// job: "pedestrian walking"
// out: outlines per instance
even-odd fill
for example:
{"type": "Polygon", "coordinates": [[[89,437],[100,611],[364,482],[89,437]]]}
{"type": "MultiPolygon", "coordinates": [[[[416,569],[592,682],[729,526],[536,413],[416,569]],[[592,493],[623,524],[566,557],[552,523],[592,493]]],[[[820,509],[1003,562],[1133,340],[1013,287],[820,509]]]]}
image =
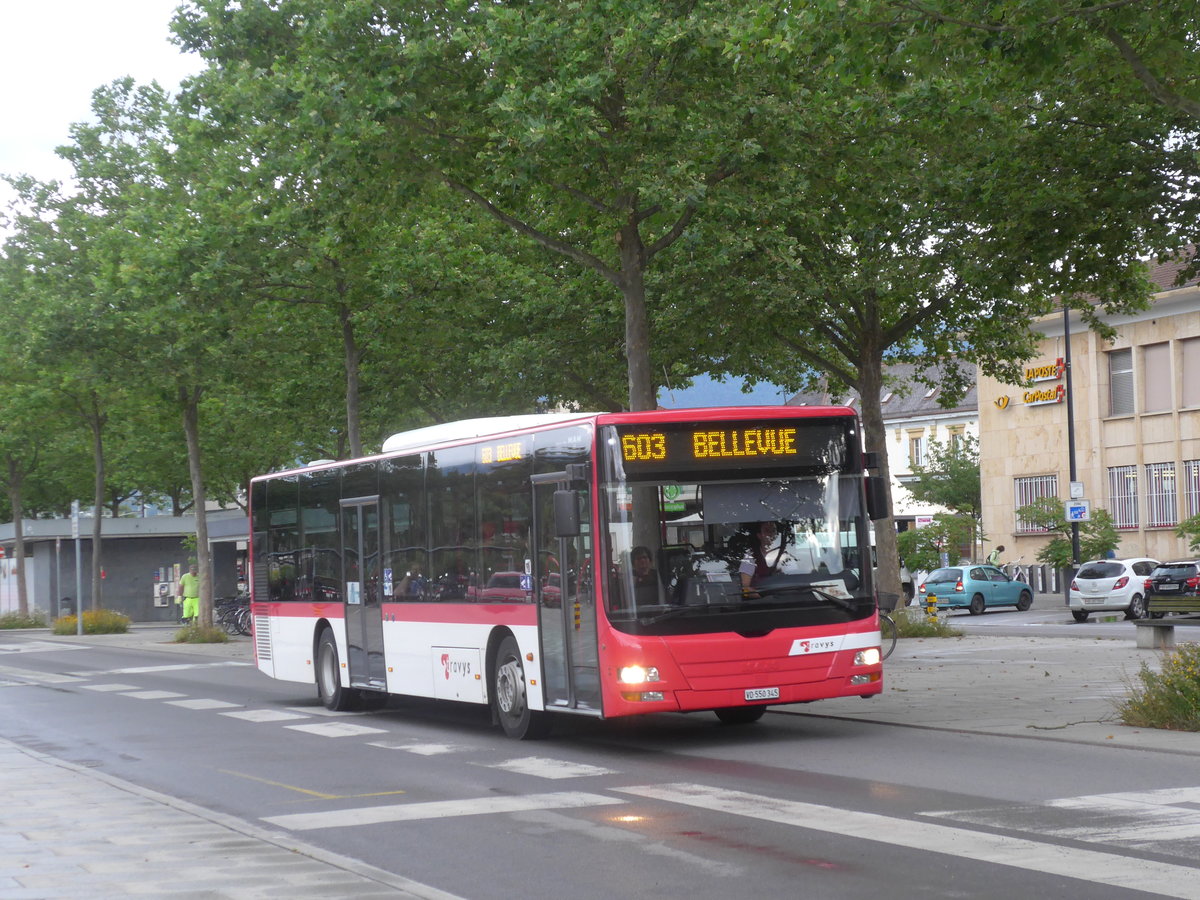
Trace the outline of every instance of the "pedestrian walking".
{"type": "Polygon", "coordinates": [[[996,566],[999,564],[1000,556],[1005,550],[1004,545],[999,545],[992,550],[988,555],[987,560],[990,565],[996,566]]]}
{"type": "Polygon", "coordinates": [[[180,577],[177,601],[182,604],[182,621],[186,624],[196,624],[199,610],[200,584],[198,574],[198,567],[195,563],[189,567],[189,572],[180,577]]]}

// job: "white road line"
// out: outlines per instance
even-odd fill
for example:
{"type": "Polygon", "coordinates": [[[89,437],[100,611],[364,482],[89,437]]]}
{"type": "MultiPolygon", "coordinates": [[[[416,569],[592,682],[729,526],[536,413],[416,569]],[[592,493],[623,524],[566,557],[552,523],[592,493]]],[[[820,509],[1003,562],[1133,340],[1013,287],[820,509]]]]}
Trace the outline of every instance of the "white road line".
{"type": "Polygon", "coordinates": [[[425,756],[432,756],[455,752],[464,749],[455,745],[436,743],[398,743],[381,741],[379,742],[368,742],[368,746],[376,747],[389,750],[399,750],[425,756]]]}
{"type": "Polygon", "coordinates": [[[229,709],[241,706],[235,703],[213,699],[189,699],[187,700],[179,700],[167,701],[169,705],[173,705],[185,708],[199,710],[222,709],[229,709]]]}
{"type": "Polygon", "coordinates": [[[82,685],[84,689],[100,692],[123,691],[133,691],[138,689],[138,686],[119,683],[103,683],[101,684],[82,685]]]}
{"type": "Polygon", "coordinates": [[[1161,852],[1192,858],[1200,844],[1200,786],[1134,792],[1127,792],[1056,799],[1039,806],[1012,806],[976,809],[928,812],[922,815],[991,827],[1010,828],[1035,832],[1040,835],[1135,848],[1155,847],[1161,852]],[[1075,823],[1064,825],[1044,823],[1046,809],[1062,809],[1080,813],[1075,823]]]}
{"type": "Polygon", "coordinates": [[[0,653],[43,652],[85,649],[83,645],[67,643],[60,643],[45,641],[30,641],[19,643],[0,643],[0,653]]]}
{"type": "Polygon", "coordinates": [[[564,809],[623,804],[625,800],[601,795],[578,792],[558,792],[554,793],[509,797],[484,797],[453,801],[441,801],[358,808],[315,813],[292,814],[263,818],[270,824],[296,831],[408,821],[413,821],[487,814],[500,814],[540,810],[564,809]]]}
{"type": "Polygon", "coordinates": [[[552,759],[533,757],[513,759],[499,763],[478,764],[487,767],[548,779],[562,779],[612,774],[614,770],[591,765],[571,763],[552,759]]]}
{"type": "Polygon", "coordinates": [[[386,729],[376,728],[348,723],[330,722],[305,725],[297,725],[283,726],[286,728],[325,737],[335,738],[371,734],[386,733],[386,729]]]}
{"type": "Polygon", "coordinates": [[[0,666],[0,674],[11,678],[18,679],[18,683],[58,684],[67,683],[74,683],[82,680],[72,676],[56,673],[46,673],[30,670],[0,666]]]}
{"type": "Polygon", "coordinates": [[[142,700],[163,700],[167,699],[185,697],[186,695],[175,692],[156,690],[148,690],[144,691],[137,691],[125,693],[121,695],[142,700]]]}
{"type": "Polygon", "coordinates": [[[307,718],[302,714],[278,710],[262,709],[255,710],[245,710],[221,713],[221,715],[257,723],[275,722],[307,718]]]}
{"type": "Polygon", "coordinates": [[[89,678],[101,676],[132,674],[151,674],[160,672],[177,671],[211,668],[234,667],[246,667],[254,664],[238,661],[219,661],[221,662],[181,664],[122,668],[99,671],[81,672],[70,673],[78,677],[89,678]]]}
{"type": "Polygon", "coordinates": [[[308,707],[288,708],[292,711],[306,715],[312,715],[333,718],[360,717],[368,714],[366,712],[358,711],[335,711],[329,710],[321,706],[308,707]]]}
{"type": "Polygon", "coordinates": [[[1200,869],[1081,849],[1065,849],[1058,845],[940,825],[720,789],[697,784],[679,783],[618,788],[614,791],[673,803],[914,849],[1128,889],[1193,900],[1200,898],[1200,869]]]}

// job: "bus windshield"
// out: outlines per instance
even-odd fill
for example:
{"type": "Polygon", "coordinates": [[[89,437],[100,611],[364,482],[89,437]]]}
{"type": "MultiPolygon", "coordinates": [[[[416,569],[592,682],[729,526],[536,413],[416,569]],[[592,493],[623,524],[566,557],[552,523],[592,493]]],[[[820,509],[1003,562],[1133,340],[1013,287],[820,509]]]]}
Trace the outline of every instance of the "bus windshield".
{"type": "MultiPolygon", "coordinates": [[[[655,470],[638,459],[627,467],[619,449],[622,435],[616,432],[600,445],[610,447],[601,484],[601,512],[608,572],[605,608],[614,628],[640,633],[752,631],[791,626],[844,622],[872,615],[874,604],[869,563],[864,571],[858,548],[867,546],[866,519],[862,505],[862,475],[840,471],[845,452],[828,453],[833,432],[825,431],[810,457],[791,460],[791,475],[775,460],[771,466],[746,466],[739,460],[703,466],[674,461],[670,478],[655,478],[655,470]]],[[[828,423],[799,423],[797,444],[828,423]]]]}

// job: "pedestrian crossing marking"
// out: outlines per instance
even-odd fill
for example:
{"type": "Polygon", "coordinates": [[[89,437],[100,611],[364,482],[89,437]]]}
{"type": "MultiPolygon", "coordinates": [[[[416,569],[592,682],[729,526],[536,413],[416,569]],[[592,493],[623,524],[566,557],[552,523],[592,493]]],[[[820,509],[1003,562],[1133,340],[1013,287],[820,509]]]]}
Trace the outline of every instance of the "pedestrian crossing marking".
{"type": "Polygon", "coordinates": [[[1195,868],[1091,850],[1072,849],[1066,853],[1061,846],[1025,838],[961,829],[939,824],[892,817],[716,788],[698,784],[681,783],[618,788],[614,791],[677,804],[934,853],[938,853],[1052,875],[1189,900],[1200,900],[1200,879],[1195,868]]]}
{"type": "Polygon", "coordinates": [[[289,707],[288,709],[294,712],[309,715],[321,716],[331,718],[337,718],[360,717],[368,714],[362,711],[337,711],[329,710],[321,706],[312,706],[310,707],[289,707]]]}
{"type": "Polygon", "coordinates": [[[368,746],[378,747],[382,749],[403,751],[425,756],[432,756],[456,752],[464,748],[452,744],[436,743],[399,743],[378,741],[380,742],[368,742],[368,746]]]}
{"type": "Polygon", "coordinates": [[[130,691],[139,690],[138,686],[119,683],[104,683],[98,684],[83,685],[83,689],[100,692],[130,691]]]}
{"type": "Polygon", "coordinates": [[[386,733],[386,729],[376,728],[349,723],[335,722],[301,725],[289,725],[284,727],[293,730],[321,736],[334,738],[356,736],[375,733],[386,733]]]}
{"type": "Polygon", "coordinates": [[[1051,800],[1043,804],[1028,804],[977,809],[925,812],[926,816],[988,827],[1025,831],[1043,836],[1141,850],[1151,849],[1158,853],[1192,859],[1200,857],[1200,786],[1143,791],[1090,795],[1051,800]],[[1069,813],[1069,817],[1054,819],[1052,811],[1069,813]]]}
{"type": "Polygon", "coordinates": [[[45,652],[86,649],[85,645],[70,643],[61,643],[48,641],[32,640],[27,642],[11,643],[0,643],[0,653],[45,652]]]}
{"type": "Polygon", "coordinates": [[[144,691],[135,691],[122,694],[122,696],[131,697],[142,700],[161,700],[184,697],[187,695],[175,692],[158,690],[146,690],[144,691]]]}
{"type": "Polygon", "coordinates": [[[499,763],[480,763],[487,767],[548,779],[563,779],[579,777],[591,777],[609,774],[613,774],[614,770],[592,765],[572,763],[559,760],[534,757],[522,757],[499,763]]]}
{"type": "Polygon", "coordinates": [[[294,831],[302,831],[353,826],[459,817],[471,815],[501,814],[543,810],[566,809],[625,804],[625,800],[602,795],[579,792],[559,792],[555,793],[504,797],[491,796],[449,801],[439,801],[369,807],[311,813],[289,814],[263,818],[267,823],[294,831]]]}
{"type": "Polygon", "coordinates": [[[217,709],[228,709],[240,706],[240,704],[213,699],[199,699],[177,700],[171,700],[167,701],[168,705],[174,705],[183,708],[200,710],[217,709]]]}
{"type": "Polygon", "coordinates": [[[81,680],[73,676],[56,673],[47,673],[31,670],[0,666],[0,675],[15,679],[15,684],[27,684],[31,683],[42,684],[59,684],[74,683],[81,680]]]}
{"type": "Polygon", "coordinates": [[[302,719],[307,716],[297,713],[278,710],[260,709],[244,710],[220,713],[222,715],[257,723],[263,723],[302,719]]]}

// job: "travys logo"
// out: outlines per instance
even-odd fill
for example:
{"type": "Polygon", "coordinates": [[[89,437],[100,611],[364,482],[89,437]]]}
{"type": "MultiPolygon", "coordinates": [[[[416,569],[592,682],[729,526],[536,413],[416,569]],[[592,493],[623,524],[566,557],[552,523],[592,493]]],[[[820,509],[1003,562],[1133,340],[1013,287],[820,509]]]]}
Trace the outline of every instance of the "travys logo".
{"type": "Polygon", "coordinates": [[[838,649],[838,640],[835,638],[825,638],[821,639],[798,639],[794,641],[789,655],[804,655],[808,654],[833,651],[838,649]]]}
{"type": "Polygon", "coordinates": [[[472,671],[471,663],[467,661],[457,660],[452,660],[449,653],[442,653],[440,659],[443,667],[445,680],[449,680],[452,674],[461,677],[470,676],[472,671]]]}

